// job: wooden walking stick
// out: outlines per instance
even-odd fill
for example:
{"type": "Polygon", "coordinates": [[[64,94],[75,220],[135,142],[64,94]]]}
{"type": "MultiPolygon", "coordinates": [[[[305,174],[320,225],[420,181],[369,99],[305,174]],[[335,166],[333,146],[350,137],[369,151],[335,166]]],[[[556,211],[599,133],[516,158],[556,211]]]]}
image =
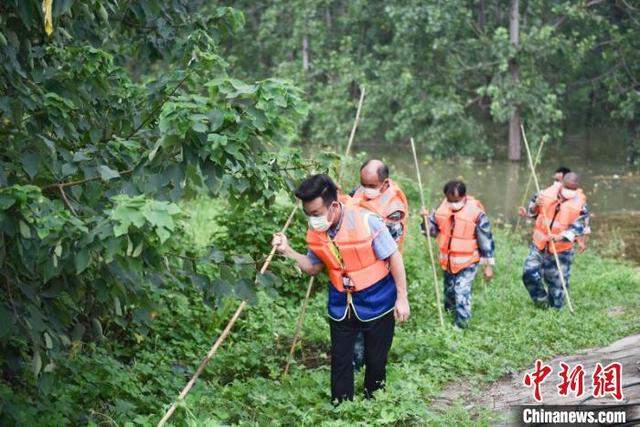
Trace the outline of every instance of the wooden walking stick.
{"type": "MultiPolygon", "coordinates": [[[[261,269],[259,273],[261,275],[265,273],[273,258],[276,250],[273,246],[261,269]]],[[[283,227],[282,232],[286,231],[290,224],[298,208],[298,204],[296,203],[283,227]]],[[[256,282],[257,283],[259,275],[256,275],[256,282]]]]}
{"type": "MultiPolygon", "coordinates": [[[[311,277],[308,284],[305,297],[302,304],[300,314],[297,322],[296,329],[290,351],[288,360],[283,373],[283,377],[287,375],[291,360],[295,351],[295,347],[298,341],[304,320],[306,309],[308,305],[308,301],[310,297],[310,293],[314,282],[314,277],[311,277]]],[[[345,157],[349,155],[356,131],[359,124],[361,111],[365,94],[365,89],[363,85],[361,88],[361,92],[353,125],[350,134],[347,146],[345,152],[345,157]]],[[[341,163],[338,175],[338,180],[339,182],[342,174],[343,164],[341,163]]]]}
{"type": "Polygon", "coordinates": [[[315,276],[311,276],[306,292],[300,314],[297,321],[294,337],[290,350],[286,365],[283,374],[285,377],[288,373],[289,367],[294,355],[296,345],[300,336],[301,331],[303,322],[308,304],[308,302],[315,278],[315,276]]]}
{"type": "Polygon", "coordinates": [[[216,352],[222,342],[228,335],[231,329],[245,307],[247,302],[243,300],[230,320],[201,363],[195,373],[180,393],[176,401],[171,406],[157,425],[159,427],[163,427],[176,410],[178,402],[184,399],[191,389],[209,361],[216,352]]]}
{"type": "MultiPolygon", "coordinates": [[[[350,134],[347,146],[345,152],[345,157],[349,157],[351,148],[354,139],[355,133],[359,124],[360,120],[360,115],[364,99],[365,93],[365,89],[363,85],[361,88],[361,92],[354,122],[350,134]]],[[[338,175],[338,181],[340,181],[342,174],[343,165],[341,162],[340,169],[338,175]]]]}
{"type": "MultiPolygon", "coordinates": [[[[555,243],[551,238],[550,242],[555,261],[557,267],[563,290],[566,296],[568,306],[571,313],[575,313],[574,312],[570,297],[566,284],[556,249],[555,243]]],[[[528,158],[528,160],[537,193],[540,194],[541,192],[533,161],[523,125],[521,123],[521,130],[528,158]]],[[[551,236],[551,225],[548,218],[544,210],[540,210],[547,228],[548,235],[551,236]]]]}
{"type": "MultiPolygon", "coordinates": [[[[444,322],[440,298],[437,275],[435,264],[434,253],[429,233],[429,224],[428,215],[423,215],[423,219],[425,226],[425,230],[428,249],[434,278],[434,289],[436,297],[436,304],[438,309],[439,319],[441,327],[444,327],[444,322]]],[[[418,182],[422,210],[426,209],[421,179],[421,175],[419,169],[419,165],[415,148],[414,139],[410,138],[413,155],[418,182]]]]}
{"type": "MultiPolygon", "coordinates": [[[[532,183],[533,179],[531,174],[530,174],[526,185],[522,202],[519,206],[524,206],[529,196],[529,189],[532,183]]],[[[536,168],[540,164],[542,150],[545,143],[545,139],[542,139],[537,151],[536,156],[535,162],[534,164],[536,168]]],[[[521,221],[522,217],[519,215],[514,230],[514,234],[517,234],[521,221]]]]}
{"type": "MultiPolygon", "coordinates": [[[[217,351],[219,347],[230,332],[237,319],[246,307],[247,301],[243,299],[235,312],[233,316],[201,362],[195,373],[180,393],[177,399],[172,404],[156,427],[163,427],[173,414],[177,408],[178,403],[183,400],[190,391],[199,376],[200,376],[207,364],[217,351]]],[[[264,274],[272,260],[275,249],[273,249],[261,267],[259,274],[264,274]]],[[[296,203],[282,229],[283,234],[291,223],[295,213],[299,206],[296,203]]]]}
{"type": "MultiPolygon", "coordinates": [[[[531,174],[529,174],[526,186],[524,191],[522,203],[518,206],[525,206],[526,201],[529,196],[529,190],[532,183],[533,179],[531,174]]],[[[546,139],[542,139],[539,146],[536,154],[536,158],[534,164],[536,168],[539,164],[541,159],[542,150],[546,139]]],[[[521,222],[522,216],[518,215],[517,221],[513,231],[513,234],[517,236],[521,222]]],[[[512,267],[516,268],[515,264],[511,262],[514,252],[510,250],[508,258],[507,265],[511,265],[512,267]]]]}

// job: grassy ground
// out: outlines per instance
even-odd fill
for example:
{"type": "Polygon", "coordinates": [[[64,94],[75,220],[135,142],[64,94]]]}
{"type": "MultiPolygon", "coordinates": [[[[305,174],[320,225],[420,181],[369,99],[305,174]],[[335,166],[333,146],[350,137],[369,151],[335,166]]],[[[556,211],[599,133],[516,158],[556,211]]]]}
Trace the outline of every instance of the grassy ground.
{"type": "MultiPolygon", "coordinates": [[[[387,389],[370,401],[359,398],[335,408],[329,403],[328,328],[325,316],[326,285],[320,280],[311,301],[303,332],[304,341],[288,378],[281,378],[298,313],[300,300],[260,291],[257,302],[248,308],[171,422],[177,425],[216,425],[220,424],[273,425],[325,424],[332,425],[372,424],[447,425],[489,424],[492,414],[482,410],[472,418],[460,405],[436,412],[429,404],[447,382],[461,378],[481,382],[495,381],[505,373],[531,365],[535,358],[573,352],[581,348],[603,345],[640,329],[640,279],[634,266],[600,258],[589,251],[576,259],[570,285],[576,312],[534,309],[520,280],[521,264],[527,252],[527,243],[497,231],[497,265],[494,281],[486,286],[477,278],[473,296],[473,321],[466,331],[453,330],[450,317],[445,328],[439,328],[431,272],[427,264],[425,240],[418,235],[415,217],[405,251],[412,316],[408,324],[398,327],[390,355],[387,389]]],[[[197,291],[177,286],[159,296],[163,308],[157,315],[148,334],[142,336],[120,337],[117,341],[87,345],[58,367],[57,378],[40,397],[14,395],[0,385],[0,398],[10,401],[7,410],[19,413],[25,424],[57,425],[70,422],[111,425],[154,425],[192,373],[239,303],[231,299],[216,313],[203,304],[197,291]]],[[[205,206],[196,207],[191,231],[204,242],[217,233],[224,234],[224,228],[215,223],[217,214],[197,212],[205,206]]],[[[287,262],[276,259],[273,270],[282,269],[287,262]]],[[[301,276],[294,281],[303,289],[308,280],[301,276]]],[[[362,391],[362,373],[357,378],[357,388],[362,391]]]]}
{"type": "MultiPolygon", "coordinates": [[[[286,379],[281,379],[279,370],[284,362],[297,314],[297,302],[264,298],[243,317],[240,327],[234,332],[234,345],[224,348],[224,355],[212,362],[211,376],[197,386],[179,417],[193,425],[225,423],[258,424],[350,424],[354,423],[465,424],[481,424],[490,422],[491,413],[485,412],[472,420],[463,408],[456,406],[440,414],[430,410],[429,402],[447,382],[462,377],[480,381],[494,381],[509,371],[529,366],[535,358],[570,352],[586,347],[603,345],[640,329],[637,313],[640,306],[639,277],[631,266],[603,260],[588,252],[578,257],[573,272],[571,289],[576,312],[537,309],[533,307],[520,280],[521,264],[527,252],[526,242],[515,242],[504,232],[497,232],[498,265],[494,282],[485,286],[479,277],[475,284],[473,305],[474,317],[469,329],[461,332],[453,329],[449,317],[445,329],[438,326],[431,273],[425,261],[426,253],[423,238],[408,239],[405,257],[408,271],[412,317],[409,323],[398,328],[390,357],[387,389],[371,402],[358,398],[335,409],[329,402],[329,369],[324,354],[328,348],[328,327],[325,320],[325,294],[322,283],[312,301],[304,329],[303,351],[306,363],[297,365],[286,379]],[[624,307],[622,314],[610,315],[611,307],[624,307]]],[[[361,390],[361,375],[357,381],[361,390]]]]}

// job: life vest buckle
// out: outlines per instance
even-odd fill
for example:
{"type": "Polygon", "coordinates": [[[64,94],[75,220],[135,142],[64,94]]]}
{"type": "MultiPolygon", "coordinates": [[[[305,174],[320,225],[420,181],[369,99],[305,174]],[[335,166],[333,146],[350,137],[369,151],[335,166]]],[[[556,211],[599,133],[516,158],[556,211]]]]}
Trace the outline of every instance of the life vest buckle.
{"type": "Polygon", "coordinates": [[[355,286],[354,286],[350,277],[345,275],[342,276],[342,281],[344,289],[349,292],[351,292],[355,290],[355,286]]]}

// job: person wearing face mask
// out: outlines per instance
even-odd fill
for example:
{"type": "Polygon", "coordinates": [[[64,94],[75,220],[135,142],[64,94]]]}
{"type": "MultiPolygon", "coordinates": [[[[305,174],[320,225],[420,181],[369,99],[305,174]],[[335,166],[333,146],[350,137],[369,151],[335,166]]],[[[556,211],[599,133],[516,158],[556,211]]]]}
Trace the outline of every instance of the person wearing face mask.
{"type": "Polygon", "coordinates": [[[554,182],[553,184],[557,185],[561,185],[564,177],[566,174],[572,172],[569,168],[564,166],[560,166],[554,171],[553,178],[554,182]]]}
{"type": "Polygon", "coordinates": [[[309,223],[306,238],[308,249],[306,254],[299,253],[290,247],[286,236],[282,233],[275,233],[272,243],[279,253],[296,261],[300,269],[309,275],[316,275],[325,267],[329,276],[328,297],[328,310],[331,338],[331,393],[333,401],[352,399],[354,394],[354,371],[353,367],[354,343],[358,332],[363,332],[365,339],[365,396],[371,397],[373,392],[383,387],[386,377],[387,356],[393,339],[395,322],[405,322],[410,314],[403,260],[396,243],[380,218],[373,213],[362,208],[351,200],[339,201],[336,185],[324,173],[307,177],[296,190],[296,197],[301,200],[309,223]]]}
{"type": "Polygon", "coordinates": [[[406,234],[408,214],[408,202],[406,197],[402,190],[390,179],[388,167],[382,161],[375,159],[370,159],[363,164],[360,170],[360,180],[361,186],[357,188],[352,197],[363,207],[376,213],[382,218],[401,251],[406,234]]]}
{"type": "Polygon", "coordinates": [[[586,201],[586,197],[579,187],[579,178],[577,174],[570,172],[565,174],[560,187],[555,184],[541,191],[535,198],[534,203],[527,213],[536,220],[529,254],[525,261],[524,266],[522,280],[534,303],[542,308],[551,307],[561,309],[564,303],[564,293],[560,276],[562,274],[568,289],[571,266],[574,252],[574,242],[588,230],[589,213],[586,201]],[[554,248],[557,253],[561,271],[558,270],[553,253],[554,248]]]}
{"type": "MultiPolygon", "coordinates": [[[[493,276],[494,254],[495,246],[491,230],[491,225],[482,205],[478,200],[466,194],[466,186],[462,181],[454,180],[446,183],[443,190],[445,198],[435,212],[428,216],[429,220],[429,235],[435,237],[439,248],[439,261],[444,273],[444,283],[445,309],[454,313],[456,327],[466,328],[471,318],[471,293],[472,283],[477,273],[478,264],[485,264],[484,275],[485,279],[489,281],[493,276]]],[[[423,210],[422,215],[427,217],[427,212],[423,210]]],[[[422,227],[424,233],[424,223],[422,227]]]]}
{"type": "MultiPolygon", "coordinates": [[[[537,205],[541,203],[541,199],[538,199],[537,194],[534,194],[529,201],[528,206],[519,208],[519,214],[520,216],[532,219],[537,217],[537,205]]],[[[554,188],[559,191],[562,187],[563,178],[567,174],[571,172],[571,170],[564,166],[560,166],[553,172],[553,183],[546,191],[553,191],[554,188]]],[[[588,217],[585,221],[584,234],[576,236],[577,252],[582,254],[586,249],[586,238],[591,232],[588,217]]]]}
{"type": "MultiPolygon", "coordinates": [[[[369,159],[360,167],[360,180],[361,186],[356,189],[352,195],[355,201],[362,207],[376,213],[382,218],[391,235],[398,245],[400,251],[403,251],[403,244],[406,234],[408,214],[408,202],[404,192],[389,178],[389,168],[382,161],[375,159],[369,159]]],[[[354,354],[354,366],[357,371],[364,365],[364,335],[360,332],[356,339],[354,354]]]]}

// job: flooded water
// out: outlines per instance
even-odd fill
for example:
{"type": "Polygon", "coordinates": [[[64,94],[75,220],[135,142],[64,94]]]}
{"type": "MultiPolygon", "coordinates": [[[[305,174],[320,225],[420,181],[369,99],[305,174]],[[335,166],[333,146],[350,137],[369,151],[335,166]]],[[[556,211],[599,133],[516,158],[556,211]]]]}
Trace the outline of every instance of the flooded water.
{"type": "MultiPolygon", "coordinates": [[[[601,132],[596,135],[592,133],[570,136],[561,144],[545,147],[541,162],[537,169],[541,187],[547,187],[552,181],[553,171],[559,166],[565,166],[580,174],[582,187],[587,196],[596,240],[594,246],[599,246],[608,255],[625,257],[640,263],[640,167],[628,164],[625,159],[626,151],[623,140],[613,138],[601,132]],[[605,243],[600,238],[605,234],[614,237],[615,243],[609,237],[605,243]]],[[[506,160],[476,161],[469,159],[429,159],[420,155],[420,146],[417,146],[423,181],[430,190],[432,207],[441,199],[441,189],[446,181],[457,178],[465,180],[468,193],[480,199],[496,224],[516,223],[518,207],[535,192],[533,181],[525,196],[525,188],[531,173],[525,158],[523,162],[511,162],[506,160]]],[[[373,157],[380,157],[386,160],[392,172],[399,169],[407,177],[415,177],[415,171],[410,146],[406,144],[363,144],[354,146],[354,151],[363,150],[373,157]]]]}

